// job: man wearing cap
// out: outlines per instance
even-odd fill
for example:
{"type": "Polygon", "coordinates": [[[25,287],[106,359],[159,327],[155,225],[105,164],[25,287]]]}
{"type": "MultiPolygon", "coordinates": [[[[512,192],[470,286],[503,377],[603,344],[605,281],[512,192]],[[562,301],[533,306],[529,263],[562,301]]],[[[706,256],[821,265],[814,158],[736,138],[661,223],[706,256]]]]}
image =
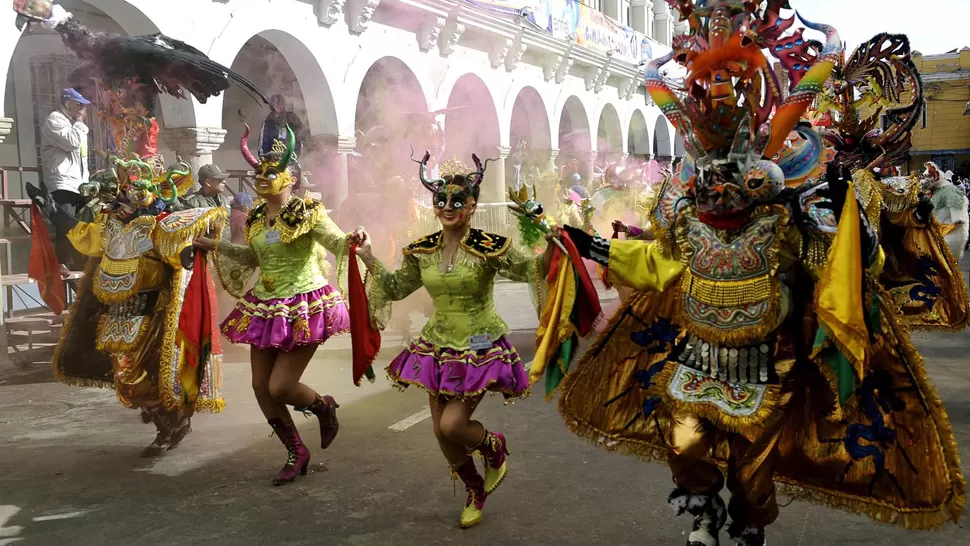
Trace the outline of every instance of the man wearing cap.
{"type": "Polygon", "coordinates": [[[191,194],[182,199],[183,205],[187,208],[199,208],[222,207],[228,211],[229,205],[229,200],[222,194],[226,191],[225,180],[230,176],[224,172],[217,166],[210,163],[199,168],[198,179],[200,184],[200,188],[198,192],[191,194]]]}
{"type": "Polygon", "coordinates": [[[83,199],[79,192],[80,185],[86,182],[89,174],[87,163],[87,145],[89,129],[84,122],[86,115],[86,107],[91,103],[76,90],[71,88],[62,90],[60,106],[50,114],[41,129],[41,160],[45,185],[58,209],[52,221],[55,226],[55,248],[59,261],[63,264],[80,266],[80,262],[75,259],[76,252],[67,238],[67,233],[76,225],[75,214],[78,208],[83,205],[83,199]]]}

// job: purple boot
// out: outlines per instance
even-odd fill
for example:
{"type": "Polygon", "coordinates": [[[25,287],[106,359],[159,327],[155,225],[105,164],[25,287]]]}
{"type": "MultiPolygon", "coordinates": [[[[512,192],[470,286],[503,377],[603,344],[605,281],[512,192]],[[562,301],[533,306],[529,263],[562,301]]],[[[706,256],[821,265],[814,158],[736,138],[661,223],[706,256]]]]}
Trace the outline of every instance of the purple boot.
{"type": "Polygon", "coordinates": [[[297,475],[306,475],[310,458],[310,452],[303,443],[294,424],[287,424],[279,419],[273,419],[268,422],[288,451],[288,458],[286,463],[274,480],[274,485],[281,485],[295,481],[297,475]]]}
{"type": "Polygon", "coordinates": [[[336,410],[339,406],[331,395],[327,395],[323,397],[316,393],[316,398],[312,404],[308,406],[300,408],[294,408],[298,411],[314,413],[318,419],[320,427],[321,441],[321,448],[326,450],[333,441],[338,433],[339,425],[336,414],[336,410]]]}

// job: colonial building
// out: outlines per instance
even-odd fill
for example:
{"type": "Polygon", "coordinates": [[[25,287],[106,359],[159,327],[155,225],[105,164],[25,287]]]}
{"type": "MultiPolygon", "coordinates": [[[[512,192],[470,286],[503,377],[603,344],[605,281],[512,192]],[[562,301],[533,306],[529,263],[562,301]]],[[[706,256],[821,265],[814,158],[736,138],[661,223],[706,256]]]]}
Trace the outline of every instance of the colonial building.
{"type": "MultiPolygon", "coordinates": [[[[354,189],[353,168],[348,176],[348,160],[360,146],[357,140],[382,126],[399,140],[396,150],[406,158],[409,143],[418,151],[429,145],[428,133],[436,120],[445,138],[445,155],[469,158],[471,153],[497,158],[497,168],[490,168],[483,195],[485,201],[504,201],[507,168],[502,167],[514,148],[525,140],[531,164],[546,167],[569,160],[591,171],[594,164],[620,160],[627,154],[667,159],[679,154],[672,127],[644,95],[641,62],[666,53],[678,19],[663,0],[595,0],[593,8],[568,0],[237,0],[65,0],[60,3],[91,29],[134,35],[160,32],[188,43],[254,81],[269,95],[280,93],[306,126],[304,153],[327,206],[338,206],[354,189]]],[[[55,105],[67,74],[77,63],[56,34],[35,26],[22,35],[15,30],[13,10],[0,11],[0,60],[6,83],[0,109],[0,167],[36,167],[38,160],[38,126],[55,105]]],[[[161,124],[161,151],[171,162],[177,155],[196,167],[211,160],[228,169],[247,168],[237,149],[245,121],[257,129],[270,110],[235,88],[205,104],[163,96],[156,112],[161,124]]],[[[8,199],[22,196],[23,182],[36,179],[35,173],[11,174],[8,199]]],[[[97,148],[104,129],[93,119],[91,148],[97,148]]]]}
{"type": "Polygon", "coordinates": [[[911,167],[913,171],[922,172],[925,161],[934,161],[945,170],[952,170],[964,176],[970,175],[970,118],[963,115],[970,93],[970,48],[965,48],[960,51],[937,55],[914,55],[914,60],[922,76],[926,101],[925,113],[914,134],[911,167]]]}

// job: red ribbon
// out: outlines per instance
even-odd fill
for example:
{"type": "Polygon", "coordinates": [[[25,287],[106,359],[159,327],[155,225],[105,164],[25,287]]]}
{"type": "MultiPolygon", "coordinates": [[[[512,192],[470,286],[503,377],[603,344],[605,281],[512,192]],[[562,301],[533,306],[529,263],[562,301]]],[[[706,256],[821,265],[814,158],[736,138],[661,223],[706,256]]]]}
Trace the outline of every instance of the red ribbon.
{"type": "Polygon", "coordinates": [[[368,306],[368,300],[356,254],[357,245],[351,245],[349,251],[348,285],[349,311],[351,327],[352,357],[352,378],[355,385],[360,386],[361,379],[376,358],[381,345],[381,333],[371,325],[368,306]]]}

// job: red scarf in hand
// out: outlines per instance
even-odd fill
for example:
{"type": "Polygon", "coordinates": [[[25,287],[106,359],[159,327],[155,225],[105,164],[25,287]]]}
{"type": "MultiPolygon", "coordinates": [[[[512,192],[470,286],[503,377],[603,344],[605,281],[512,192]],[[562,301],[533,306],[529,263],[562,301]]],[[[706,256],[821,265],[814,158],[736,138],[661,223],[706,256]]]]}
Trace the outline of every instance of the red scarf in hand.
{"type": "Polygon", "coordinates": [[[40,209],[36,203],[31,204],[31,236],[32,243],[27,275],[37,283],[42,299],[51,311],[56,315],[62,314],[65,308],[66,292],[61,273],[60,264],[56,256],[54,248],[40,209]]]}
{"type": "Polygon", "coordinates": [[[367,294],[360,271],[356,254],[357,245],[351,245],[349,251],[348,290],[352,348],[352,377],[355,385],[360,387],[360,381],[363,376],[368,373],[381,345],[381,333],[372,326],[369,315],[367,294]]]}

